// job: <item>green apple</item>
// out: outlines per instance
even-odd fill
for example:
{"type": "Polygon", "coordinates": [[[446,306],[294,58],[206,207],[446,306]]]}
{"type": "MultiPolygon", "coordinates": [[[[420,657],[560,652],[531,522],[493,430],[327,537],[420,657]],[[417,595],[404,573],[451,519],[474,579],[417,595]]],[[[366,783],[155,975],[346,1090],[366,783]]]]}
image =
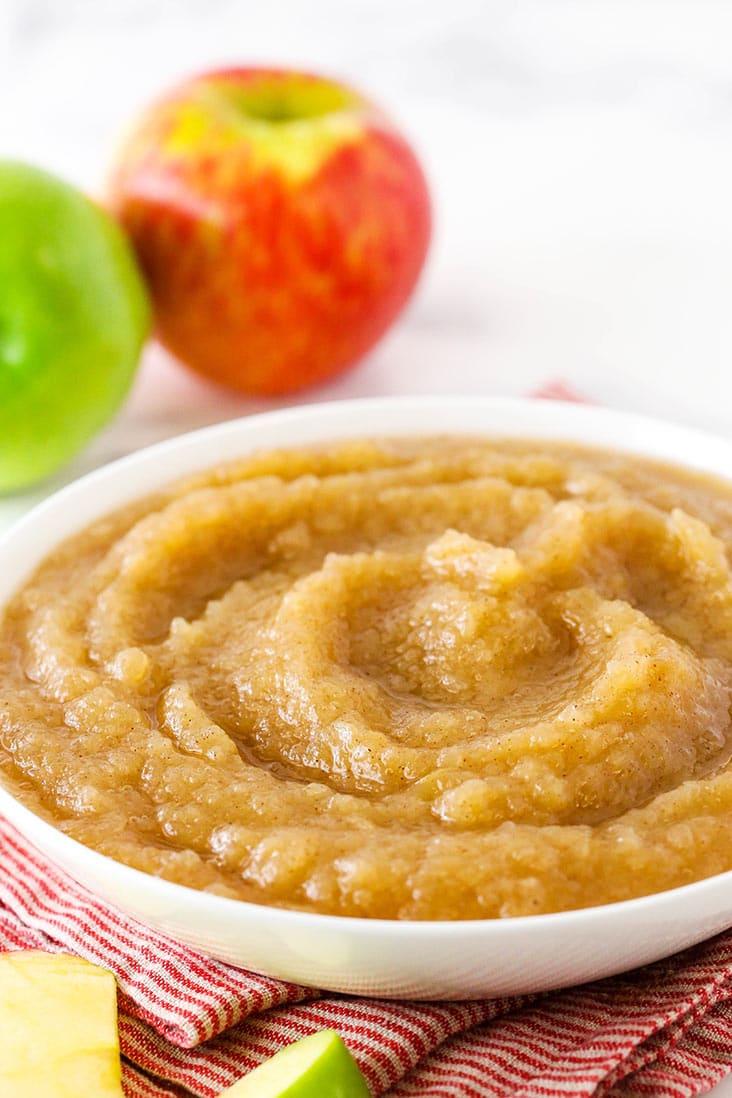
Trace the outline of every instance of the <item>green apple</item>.
{"type": "Polygon", "coordinates": [[[322,1030],[288,1046],[222,1093],[221,1098],[370,1098],[370,1092],[363,1077],[340,1036],[334,1030],[322,1030]]]}
{"type": "Polygon", "coordinates": [[[37,168],[11,161],[0,161],[0,493],[21,489],[41,480],[69,460],[115,413],[129,389],[149,326],[150,311],[147,292],[125,236],[111,216],[73,187],[37,168]]]}

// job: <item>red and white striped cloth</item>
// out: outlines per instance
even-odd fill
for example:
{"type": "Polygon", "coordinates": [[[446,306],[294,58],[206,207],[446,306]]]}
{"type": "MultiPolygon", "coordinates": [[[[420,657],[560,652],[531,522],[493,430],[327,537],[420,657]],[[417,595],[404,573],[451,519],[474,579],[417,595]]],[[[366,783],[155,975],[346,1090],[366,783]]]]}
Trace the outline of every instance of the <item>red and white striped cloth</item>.
{"type": "MultiPolygon", "coordinates": [[[[361,1067],[373,1094],[397,1098],[590,1098],[688,1098],[706,1091],[732,1070],[732,931],[665,961],[628,974],[574,989],[537,996],[456,1003],[419,1003],[361,999],[324,993],[259,976],[206,958],[150,930],[105,905],[43,859],[8,823],[0,819],[0,949],[37,948],[78,954],[113,971],[118,980],[124,1090],[128,1098],[211,1098],[289,1042],[327,1026],[339,1031],[361,1067]]],[[[552,384],[534,395],[557,399],[580,399],[563,385],[552,384]]]]}

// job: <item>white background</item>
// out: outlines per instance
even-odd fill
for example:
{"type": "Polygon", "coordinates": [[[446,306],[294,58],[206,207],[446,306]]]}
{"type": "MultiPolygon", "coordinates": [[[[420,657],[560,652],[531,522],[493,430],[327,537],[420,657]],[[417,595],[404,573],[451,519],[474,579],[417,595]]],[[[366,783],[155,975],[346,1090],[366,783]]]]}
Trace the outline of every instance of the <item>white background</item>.
{"type": "MultiPolygon", "coordinates": [[[[592,399],[730,432],[732,415],[732,4],[719,0],[313,0],[0,0],[0,153],[38,162],[100,195],[119,133],[152,96],[183,75],[213,65],[259,61],[318,69],[349,78],[387,106],[413,140],[427,168],[435,199],[436,232],[428,269],[412,305],[396,328],[355,372],[303,398],[310,400],[399,392],[522,393],[553,377],[563,377],[592,399]]],[[[130,400],[118,419],[57,482],[141,445],[201,424],[245,413],[256,406],[198,381],[151,347],[130,400]]],[[[0,525],[7,523],[49,488],[0,504],[0,525]]]]}

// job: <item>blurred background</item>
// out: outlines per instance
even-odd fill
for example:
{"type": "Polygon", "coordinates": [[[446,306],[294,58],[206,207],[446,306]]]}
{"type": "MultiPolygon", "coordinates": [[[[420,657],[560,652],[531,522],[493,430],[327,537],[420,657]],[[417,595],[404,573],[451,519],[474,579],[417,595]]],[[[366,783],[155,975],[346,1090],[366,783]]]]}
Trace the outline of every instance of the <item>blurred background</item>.
{"type": "MultiPolygon", "coordinates": [[[[434,197],[436,221],[433,247],[420,287],[405,315],[359,367],[335,382],[292,398],[295,402],[377,394],[460,392],[522,394],[558,377],[595,401],[728,431],[732,381],[732,3],[707,0],[310,0],[3,0],[0,4],[0,147],[2,154],[36,162],[101,196],[114,146],[127,125],[163,88],[201,69],[232,63],[263,62],[325,71],[360,86],[394,115],[421,155],[434,197]]],[[[281,401],[248,401],[200,381],[151,346],[125,409],[62,479],[158,438],[281,401]]],[[[18,500],[2,503],[7,518],[28,504],[18,500]]]]}

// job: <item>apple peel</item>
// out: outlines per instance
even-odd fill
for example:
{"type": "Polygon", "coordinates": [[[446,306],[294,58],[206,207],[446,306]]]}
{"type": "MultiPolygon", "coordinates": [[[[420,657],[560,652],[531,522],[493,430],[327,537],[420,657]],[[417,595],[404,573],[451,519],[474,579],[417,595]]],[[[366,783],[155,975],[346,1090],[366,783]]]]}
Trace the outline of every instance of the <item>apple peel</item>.
{"type": "Polygon", "coordinates": [[[333,1030],[326,1029],[299,1040],[285,1048],[223,1092],[220,1098],[370,1098],[370,1091],[361,1073],[341,1037],[333,1030]]]}

